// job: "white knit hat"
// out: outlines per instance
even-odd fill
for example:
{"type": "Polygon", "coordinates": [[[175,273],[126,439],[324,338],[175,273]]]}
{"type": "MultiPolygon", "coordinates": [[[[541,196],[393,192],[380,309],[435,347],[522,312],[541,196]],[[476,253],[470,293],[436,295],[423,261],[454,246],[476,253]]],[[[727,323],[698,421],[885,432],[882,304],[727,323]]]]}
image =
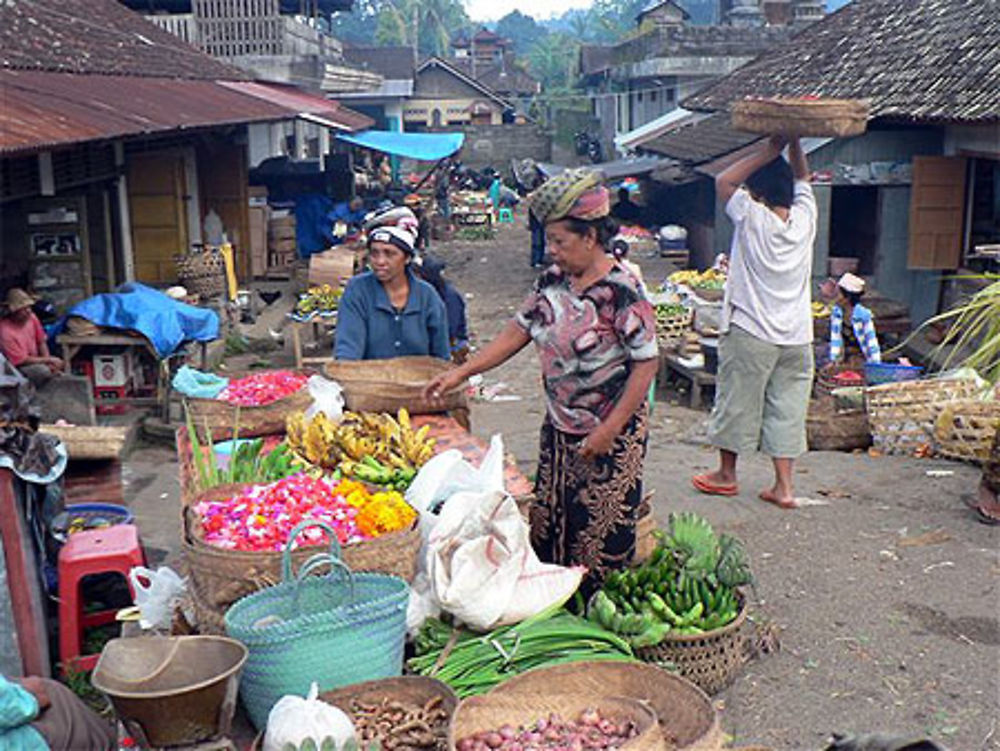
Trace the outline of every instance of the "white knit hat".
{"type": "Polygon", "coordinates": [[[838,281],[838,286],[846,292],[857,294],[864,292],[866,283],[862,278],[854,274],[847,272],[842,275],[838,281]]]}

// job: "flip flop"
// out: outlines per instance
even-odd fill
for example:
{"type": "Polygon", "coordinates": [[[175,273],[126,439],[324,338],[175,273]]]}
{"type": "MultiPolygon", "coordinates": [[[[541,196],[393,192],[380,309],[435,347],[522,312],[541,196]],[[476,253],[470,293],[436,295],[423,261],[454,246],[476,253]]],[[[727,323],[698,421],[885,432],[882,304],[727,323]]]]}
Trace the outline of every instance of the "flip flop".
{"type": "Polygon", "coordinates": [[[696,475],[691,477],[691,482],[694,488],[700,492],[708,495],[727,496],[735,496],[740,492],[737,483],[727,484],[716,484],[709,480],[707,475],[696,475]]]}
{"type": "Polygon", "coordinates": [[[764,491],[761,491],[758,495],[758,499],[777,506],[782,509],[789,510],[798,508],[798,504],[794,501],[779,501],[766,495],[764,491]]]}

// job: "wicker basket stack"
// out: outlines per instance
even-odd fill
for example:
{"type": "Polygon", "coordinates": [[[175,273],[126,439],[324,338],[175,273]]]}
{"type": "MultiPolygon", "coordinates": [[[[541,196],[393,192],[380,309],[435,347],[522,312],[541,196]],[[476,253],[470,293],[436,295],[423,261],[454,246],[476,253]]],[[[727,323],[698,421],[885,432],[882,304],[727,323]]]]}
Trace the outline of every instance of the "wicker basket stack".
{"type": "Polygon", "coordinates": [[[1000,424],[1000,401],[994,400],[986,401],[971,399],[954,401],[944,406],[937,418],[934,428],[935,447],[938,454],[947,458],[983,464],[989,457],[992,443],[1000,424]]]}
{"type": "Polygon", "coordinates": [[[221,252],[216,249],[207,249],[175,256],[178,280],[191,292],[203,297],[215,297],[223,294],[226,289],[225,263],[221,252]]]}

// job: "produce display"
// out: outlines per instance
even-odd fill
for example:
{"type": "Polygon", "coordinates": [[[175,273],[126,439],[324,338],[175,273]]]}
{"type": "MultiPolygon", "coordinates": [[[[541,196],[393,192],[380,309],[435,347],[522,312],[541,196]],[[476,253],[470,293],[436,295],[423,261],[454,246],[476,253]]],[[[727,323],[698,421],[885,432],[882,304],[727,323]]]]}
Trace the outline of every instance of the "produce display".
{"type": "Polygon", "coordinates": [[[655,646],[669,634],[691,635],[719,629],[736,619],[739,609],[736,588],[753,581],[742,542],[729,535],[717,535],[707,521],[693,513],[671,514],[668,531],[659,534],[659,543],[653,553],[640,567],[610,573],[602,589],[595,593],[588,605],[587,618],[619,635],[635,648],[655,646]]]}
{"type": "Polygon", "coordinates": [[[373,484],[405,490],[413,480],[419,468],[432,457],[435,440],[428,437],[429,425],[414,431],[407,410],[401,408],[396,417],[386,413],[345,412],[340,422],[331,421],[322,411],[307,421],[303,413],[294,414],[287,420],[287,439],[292,449],[309,463],[330,470],[337,469],[344,475],[373,484]]]}
{"type": "Polygon", "coordinates": [[[647,229],[638,225],[624,224],[618,229],[618,235],[631,239],[636,239],[651,240],[655,236],[647,229]]]}
{"type": "Polygon", "coordinates": [[[229,483],[271,483],[303,470],[303,464],[290,450],[287,443],[283,442],[267,453],[263,453],[264,439],[258,438],[237,445],[230,458],[228,467],[224,471],[225,481],[229,483]]]}
{"type": "Polygon", "coordinates": [[[726,280],[726,274],[719,269],[711,268],[703,272],[695,270],[683,270],[675,272],[668,277],[668,281],[678,285],[684,285],[696,289],[703,289],[720,290],[724,288],[726,280]]]}
{"type": "Polygon", "coordinates": [[[527,726],[514,727],[508,724],[493,730],[480,732],[460,739],[457,744],[458,751],[487,751],[494,749],[501,751],[520,751],[527,749],[562,751],[568,749],[602,749],[612,750],[638,735],[639,731],[633,721],[601,716],[597,708],[584,709],[576,719],[565,719],[554,713],[527,726]]]}
{"type": "Polygon", "coordinates": [[[330,317],[336,314],[343,291],[339,288],[335,288],[328,284],[310,286],[305,293],[300,294],[299,298],[291,315],[298,320],[308,320],[314,316],[330,317]]]}
{"type": "MultiPolygon", "coordinates": [[[[281,551],[287,543],[290,533],[302,520],[311,519],[325,522],[334,529],[341,544],[348,544],[410,527],[417,515],[397,491],[371,493],[362,483],[321,477],[316,479],[304,473],[298,473],[267,485],[255,485],[226,500],[197,502],[193,509],[199,515],[204,542],[218,547],[246,551],[281,551]]],[[[305,531],[296,539],[296,544],[317,545],[327,542],[326,533],[316,527],[305,531]]]]}
{"type": "Polygon", "coordinates": [[[308,375],[285,370],[256,373],[242,378],[231,380],[216,398],[239,406],[263,406],[296,393],[305,386],[308,379],[308,375]]]}
{"type": "Polygon", "coordinates": [[[512,626],[498,628],[486,635],[462,629],[453,641],[454,628],[438,619],[428,619],[415,639],[416,656],[407,662],[409,669],[418,674],[431,676],[446,683],[462,698],[486,692],[507,678],[540,666],[586,660],[609,660],[626,661],[634,659],[628,642],[603,627],[559,609],[545,612],[512,626]]]}
{"type": "Polygon", "coordinates": [[[372,702],[354,699],[348,704],[359,741],[365,742],[376,741],[381,749],[405,751],[424,749],[435,751],[444,751],[447,747],[447,734],[450,717],[443,704],[442,698],[438,696],[430,699],[422,705],[385,698],[377,702],[372,702]]]}

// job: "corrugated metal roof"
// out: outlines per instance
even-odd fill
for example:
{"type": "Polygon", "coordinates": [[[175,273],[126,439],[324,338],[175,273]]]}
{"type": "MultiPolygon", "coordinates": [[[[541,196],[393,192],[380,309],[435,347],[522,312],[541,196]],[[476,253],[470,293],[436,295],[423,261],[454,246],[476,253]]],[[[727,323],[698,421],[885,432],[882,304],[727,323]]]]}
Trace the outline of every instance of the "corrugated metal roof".
{"type": "Polygon", "coordinates": [[[848,4],[830,16],[805,28],[786,44],[765,54],[681,102],[688,109],[719,111],[745,96],[793,96],[812,95],[835,98],[871,98],[871,117],[922,122],[996,122],[1000,117],[1000,1],[990,0],[867,0],[848,4]]]}
{"type": "Polygon", "coordinates": [[[760,135],[737,131],[731,128],[729,115],[724,113],[714,115],[702,120],[694,120],[668,132],[655,137],[641,144],[641,150],[663,155],[695,165],[717,158],[738,150],[761,139],[760,135]]]}
{"type": "MultiPolygon", "coordinates": [[[[283,96],[261,97],[234,90],[229,82],[124,76],[87,75],[23,70],[0,70],[0,88],[4,102],[0,110],[0,153],[43,149],[80,142],[231,124],[290,119],[300,115],[306,102],[295,96],[295,107],[283,96]]],[[[368,118],[327,100],[300,94],[312,101],[312,105],[328,119],[344,124],[345,130],[363,126],[371,122],[368,118]]]]}
{"type": "Polygon", "coordinates": [[[372,126],[374,122],[371,118],[343,106],[336,101],[317,95],[310,94],[290,86],[257,82],[233,81],[218,81],[219,85],[231,90],[283,107],[296,113],[314,115],[331,123],[331,127],[346,131],[352,131],[372,126]]]}

